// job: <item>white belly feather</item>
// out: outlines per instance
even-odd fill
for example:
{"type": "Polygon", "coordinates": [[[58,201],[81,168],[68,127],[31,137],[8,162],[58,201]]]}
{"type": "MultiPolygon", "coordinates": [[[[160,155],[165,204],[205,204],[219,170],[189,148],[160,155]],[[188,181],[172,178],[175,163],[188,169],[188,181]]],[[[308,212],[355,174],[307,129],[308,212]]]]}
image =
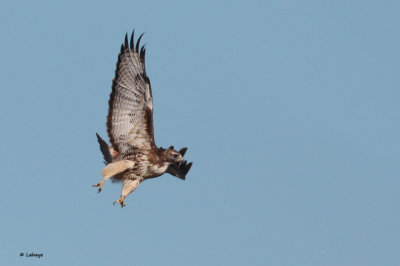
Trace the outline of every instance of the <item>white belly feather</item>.
{"type": "Polygon", "coordinates": [[[168,167],[168,163],[163,163],[165,164],[160,167],[160,166],[156,164],[148,164],[147,170],[146,173],[145,178],[154,177],[156,177],[162,175],[166,171],[168,167]]]}

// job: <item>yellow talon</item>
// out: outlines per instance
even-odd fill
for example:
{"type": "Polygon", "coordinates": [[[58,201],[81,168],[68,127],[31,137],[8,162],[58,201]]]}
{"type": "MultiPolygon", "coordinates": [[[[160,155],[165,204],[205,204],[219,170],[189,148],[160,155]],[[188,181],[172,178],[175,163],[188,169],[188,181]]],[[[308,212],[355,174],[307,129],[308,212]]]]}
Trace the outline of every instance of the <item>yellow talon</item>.
{"type": "Polygon", "coordinates": [[[123,198],[122,197],[113,203],[114,205],[120,203],[121,205],[121,207],[127,206],[126,205],[123,198]]]}
{"type": "Polygon", "coordinates": [[[104,184],[105,180],[100,181],[98,184],[93,185],[93,187],[99,187],[98,192],[98,193],[101,192],[102,188],[104,184]]]}

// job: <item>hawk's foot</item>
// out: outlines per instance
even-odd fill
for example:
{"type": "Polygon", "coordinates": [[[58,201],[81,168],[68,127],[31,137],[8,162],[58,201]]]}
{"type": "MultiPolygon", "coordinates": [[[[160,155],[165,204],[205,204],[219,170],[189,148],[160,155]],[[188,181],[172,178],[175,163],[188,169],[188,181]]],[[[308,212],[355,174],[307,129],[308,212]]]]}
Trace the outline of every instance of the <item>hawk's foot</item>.
{"type": "Polygon", "coordinates": [[[120,198],[112,204],[115,204],[113,205],[120,203],[121,207],[127,206],[126,205],[124,201],[124,198],[122,197],[120,198]]]}
{"type": "Polygon", "coordinates": [[[105,180],[100,181],[98,184],[93,185],[93,187],[99,187],[98,192],[99,194],[102,190],[102,188],[104,184],[105,180]]]}

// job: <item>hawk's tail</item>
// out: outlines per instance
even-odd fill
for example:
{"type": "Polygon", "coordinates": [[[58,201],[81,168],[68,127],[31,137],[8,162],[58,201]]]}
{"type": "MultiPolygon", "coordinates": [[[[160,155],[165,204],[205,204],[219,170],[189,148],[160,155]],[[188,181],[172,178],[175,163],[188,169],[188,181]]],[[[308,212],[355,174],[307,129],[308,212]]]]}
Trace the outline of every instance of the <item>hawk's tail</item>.
{"type": "Polygon", "coordinates": [[[97,139],[99,143],[101,152],[102,152],[104,160],[104,164],[106,164],[106,165],[112,162],[112,158],[113,158],[110,152],[108,144],[96,133],[97,139]]]}

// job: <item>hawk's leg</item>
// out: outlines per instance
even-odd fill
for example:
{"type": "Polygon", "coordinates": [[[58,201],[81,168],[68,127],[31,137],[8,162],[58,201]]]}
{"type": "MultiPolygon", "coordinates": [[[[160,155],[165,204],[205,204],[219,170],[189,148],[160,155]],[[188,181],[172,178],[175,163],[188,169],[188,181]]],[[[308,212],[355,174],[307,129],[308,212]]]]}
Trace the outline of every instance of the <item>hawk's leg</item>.
{"type": "Polygon", "coordinates": [[[114,204],[120,203],[121,205],[121,207],[124,207],[126,205],[124,201],[126,197],[127,196],[137,188],[140,183],[140,180],[138,179],[125,179],[123,182],[121,196],[118,200],[113,203],[114,204]]]}
{"type": "Polygon", "coordinates": [[[121,160],[123,161],[112,162],[114,163],[109,163],[101,172],[104,177],[102,181],[101,180],[98,184],[92,185],[95,187],[99,187],[98,193],[99,192],[101,192],[104,182],[105,182],[110,178],[134,166],[135,163],[131,161],[127,160],[121,160]]]}

